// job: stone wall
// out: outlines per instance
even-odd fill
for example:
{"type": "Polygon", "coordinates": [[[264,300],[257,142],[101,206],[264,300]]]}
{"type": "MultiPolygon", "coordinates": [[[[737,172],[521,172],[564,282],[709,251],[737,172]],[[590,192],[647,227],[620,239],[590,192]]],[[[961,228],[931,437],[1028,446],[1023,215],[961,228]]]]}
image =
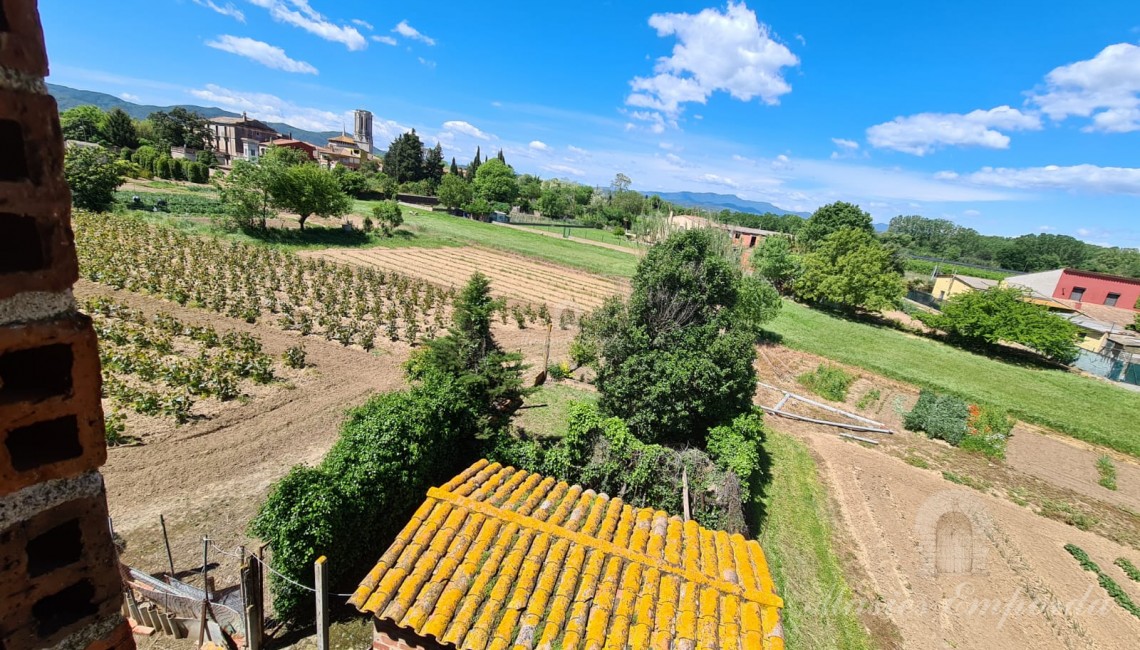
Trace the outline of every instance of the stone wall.
{"type": "Polygon", "coordinates": [[[134,650],[133,636],[121,614],[122,586],[108,523],[103,481],[97,470],[106,461],[99,361],[91,321],[77,312],[70,290],[79,273],[70,222],[70,195],[63,177],[63,147],[56,103],[46,92],[47,58],[35,0],[0,0],[0,649],[57,648],[61,650],[134,650]]]}

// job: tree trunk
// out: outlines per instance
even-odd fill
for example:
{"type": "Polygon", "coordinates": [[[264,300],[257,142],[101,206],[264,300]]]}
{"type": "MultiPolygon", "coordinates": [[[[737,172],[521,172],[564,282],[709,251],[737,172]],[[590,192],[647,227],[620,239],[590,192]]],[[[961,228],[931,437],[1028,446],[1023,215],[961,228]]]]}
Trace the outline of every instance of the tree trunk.
{"type": "Polygon", "coordinates": [[[299,218],[300,230],[304,231],[305,223],[309,215],[305,214],[307,215],[299,215],[299,218]]]}

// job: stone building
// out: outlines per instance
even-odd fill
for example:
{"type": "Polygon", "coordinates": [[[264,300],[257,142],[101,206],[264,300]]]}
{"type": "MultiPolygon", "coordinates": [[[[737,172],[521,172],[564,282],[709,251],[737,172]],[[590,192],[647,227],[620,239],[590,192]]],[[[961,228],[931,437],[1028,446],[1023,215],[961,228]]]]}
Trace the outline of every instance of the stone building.
{"type": "Polygon", "coordinates": [[[275,130],[259,120],[249,118],[244,112],[241,117],[218,117],[210,119],[208,123],[219,163],[223,166],[230,166],[234,160],[256,160],[259,154],[259,145],[280,137],[275,130]]]}
{"type": "Polygon", "coordinates": [[[105,491],[98,469],[107,456],[101,398],[100,364],[92,322],[77,311],[71,289],[79,273],[70,217],[71,197],[63,175],[64,147],[56,103],[42,81],[49,71],[36,0],[0,0],[0,649],[13,650],[56,648],[71,650],[134,650],[131,628],[121,614],[123,587],[109,525],[105,491]]]}
{"type": "Polygon", "coordinates": [[[354,111],[354,140],[358,148],[370,154],[374,151],[373,128],[373,116],[371,112],[363,109],[358,109],[354,111]]]}

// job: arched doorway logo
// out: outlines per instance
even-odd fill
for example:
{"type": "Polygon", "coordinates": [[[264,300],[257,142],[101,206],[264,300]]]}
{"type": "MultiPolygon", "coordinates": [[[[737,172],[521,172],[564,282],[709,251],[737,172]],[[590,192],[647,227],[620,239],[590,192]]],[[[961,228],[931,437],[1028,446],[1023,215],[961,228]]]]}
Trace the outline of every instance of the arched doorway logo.
{"type": "Polygon", "coordinates": [[[971,494],[955,490],[946,490],[935,494],[928,498],[919,509],[915,522],[915,531],[922,557],[924,573],[929,575],[946,574],[985,574],[989,548],[989,535],[992,531],[992,522],[981,500],[971,494]]]}

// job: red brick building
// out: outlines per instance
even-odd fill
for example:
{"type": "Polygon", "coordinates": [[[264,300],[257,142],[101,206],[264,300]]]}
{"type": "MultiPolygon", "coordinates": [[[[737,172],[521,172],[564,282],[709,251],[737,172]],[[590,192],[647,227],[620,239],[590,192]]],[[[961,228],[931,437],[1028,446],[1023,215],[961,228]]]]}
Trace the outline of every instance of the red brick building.
{"type": "Polygon", "coordinates": [[[1041,295],[1084,305],[1101,305],[1123,309],[1135,310],[1140,299],[1140,279],[1129,278],[1073,269],[1060,269],[1050,271],[1014,276],[1007,279],[1007,284],[1028,288],[1041,295]]]}
{"type": "Polygon", "coordinates": [[[71,196],[63,177],[64,148],[56,104],[43,83],[49,69],[35,0],[0,0],[0,649],[29,650],[54,647],[81,650],[134,650],[132,632],[120,612],[124,592],[108,524],[104,486],[98,470],[106,458],[99,359],[91,320],[77,312],[70,288],[77,278],[77,261],[70,221],[71,196]]]}

